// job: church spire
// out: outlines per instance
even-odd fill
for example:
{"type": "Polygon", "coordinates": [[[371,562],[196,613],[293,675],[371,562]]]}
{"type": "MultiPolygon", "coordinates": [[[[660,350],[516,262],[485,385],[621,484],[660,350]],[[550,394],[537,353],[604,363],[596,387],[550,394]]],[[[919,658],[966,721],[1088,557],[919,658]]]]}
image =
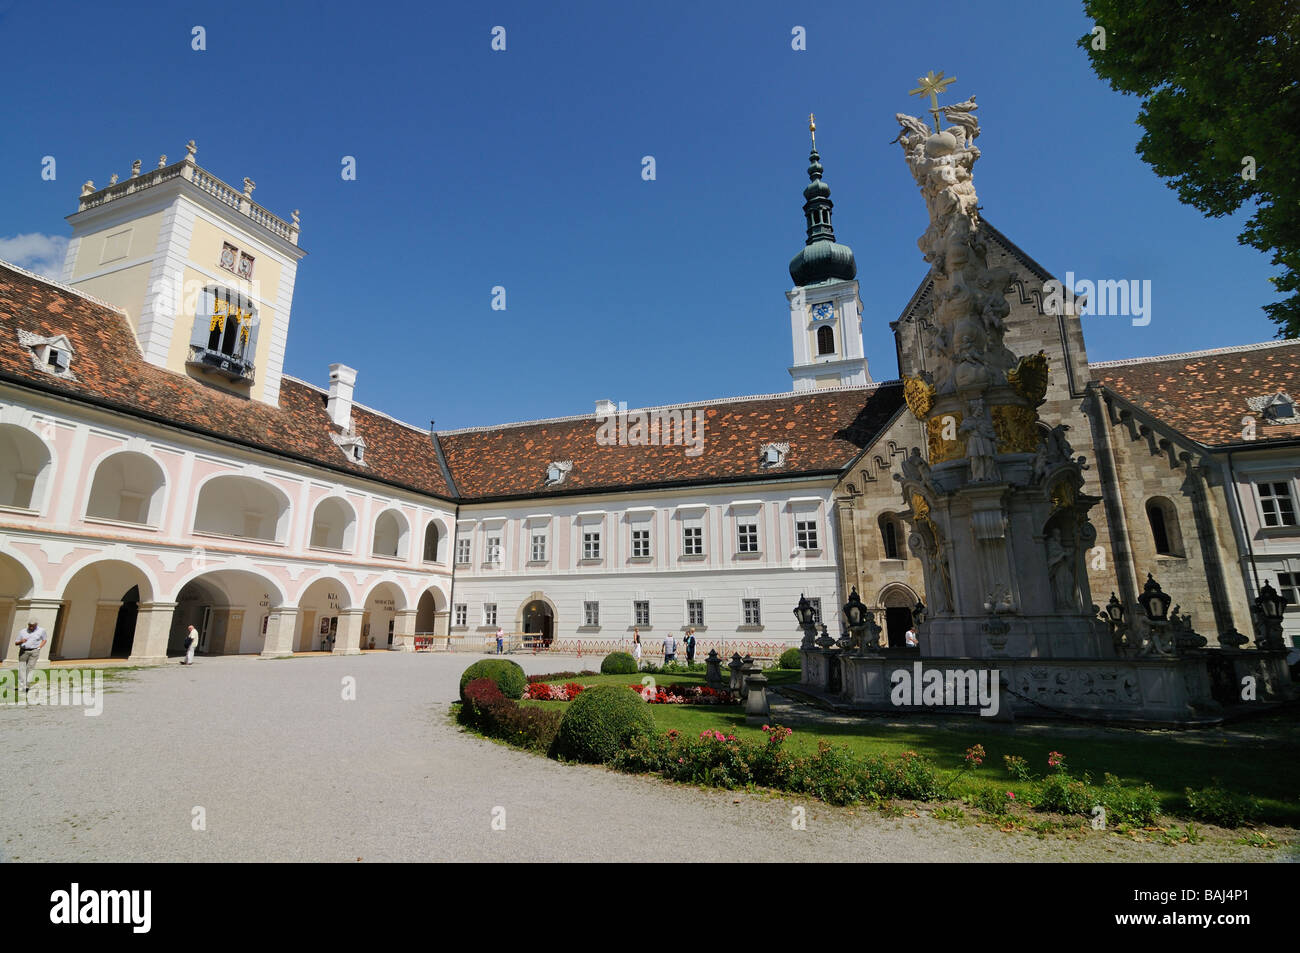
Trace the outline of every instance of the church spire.
{"type": "Polygon", "coordinates": [[[790,274],[797,287],[834,279],[851,280],[856,276],[856,265],[852,250],[846,245],[836,243],[832,225],[833,204],[830,199],[830,188],[823,180],[823,169],[815,140],[816,125],[814,114],[809,115],[811,146],[808,171],[809,183],[803,191],[807,238],[805,246],[790,263],[790,274]]]}

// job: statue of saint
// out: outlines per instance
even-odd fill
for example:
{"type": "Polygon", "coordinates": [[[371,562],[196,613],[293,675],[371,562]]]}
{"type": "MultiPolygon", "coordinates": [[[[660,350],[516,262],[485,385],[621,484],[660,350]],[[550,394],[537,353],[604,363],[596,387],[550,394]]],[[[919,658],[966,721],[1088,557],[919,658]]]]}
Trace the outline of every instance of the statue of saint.
{"type": "Polygon", "coordinates": [[[1048,536],[1046,543],[1048,572],[1052,588],[1055,607],[1059,609],[1077,609],[1074,550],[1063,542],[1060,529],[1053,529],[1048,536]]]}
{"type": "Polygon", "coordinates": [[[969,401],[968,408],[969,413],[962,423],[959,431],[967,435],[967,455],[970,459],[972,482],[993,482],[999,479],[999,474],[994,457],[996,450],[996,432],[984,406],[983,399],[969,401]]]}

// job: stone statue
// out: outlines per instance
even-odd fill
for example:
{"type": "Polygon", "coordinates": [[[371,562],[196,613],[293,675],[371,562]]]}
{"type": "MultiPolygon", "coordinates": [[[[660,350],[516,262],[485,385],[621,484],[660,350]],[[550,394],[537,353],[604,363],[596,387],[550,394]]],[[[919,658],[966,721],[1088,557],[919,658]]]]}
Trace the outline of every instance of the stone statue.
{"type": "Polygon", "coordinates": [[[1060,529],[1054,529],[1049,533],[1046,543],[1048,572],[1052,587],[1054,603],[1057,609],[1077,609],[1075,566],[1075,556],[1073,547],[1063,542],[1060,529]]]}
{"type": "Polygon", "coordinates": [[[996,432],[985,408],[983,400],[977,399],[968,403],[968,415],[963,421],[959,429],[967,438],[967,455],[970,460],[972,482],[996,482],[1000,477],[994,456],[996,452],[996,432]]]}
{"type": "Polygon", "coordinates": [[[919,448],[913,447],[908,457],[902,461],[901,466],[904,479],[910,482],[920,486],[933,493],[935,489],[930,466],[921,453],[919,448]]]}

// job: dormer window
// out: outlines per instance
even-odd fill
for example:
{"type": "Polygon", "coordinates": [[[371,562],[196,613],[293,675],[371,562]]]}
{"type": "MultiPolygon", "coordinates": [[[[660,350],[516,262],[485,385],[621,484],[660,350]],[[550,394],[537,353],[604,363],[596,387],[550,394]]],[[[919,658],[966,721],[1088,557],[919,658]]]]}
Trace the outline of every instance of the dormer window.
{"type": "Polygon", "coordinates": [[[364,459],[366,444],[364,439],[350,430],[340,432],[331,432],[330,437],[343,451],[351,462],[361,466],[367,466],[364,459]]]}
{"type": "Polygon", "coordinates": [[[764,468],[780,467],[784,462],[789,450],[789,443],[771,443],[763,445],[760,454],[760,465],[764,468]]]}
{"type": "Polygon", "coordinates": [[[1246,399],[1250,410],[1258,414],[1264,423],[1273,424],[1295,424],[1300,423],[1300,419],[1297,415],[1295,403],[1285,390],[1274,393],[1246,399]]]}
{"type": "Polygon", "coordinates": [[[550,486],[560,485],[565,480],[573,465],[572,461],[557,461],[551,463],[547,468],[545,485],[550,486]]]}
{"type": "Polygon", "coordinates": [[[19,329],[18,336],[21,345],[29,349],[34,367],[47,374],[68,380],[77,380],[70,367],[75,356],[69,340],[65,335],[39,336],[19,329]]]}

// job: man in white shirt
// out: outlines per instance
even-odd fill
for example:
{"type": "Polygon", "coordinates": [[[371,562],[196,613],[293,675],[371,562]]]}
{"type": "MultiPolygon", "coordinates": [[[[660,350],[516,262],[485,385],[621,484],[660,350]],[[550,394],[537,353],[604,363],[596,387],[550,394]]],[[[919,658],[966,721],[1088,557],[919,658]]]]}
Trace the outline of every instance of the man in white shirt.
{"type": "Polygon", "coordinates": [[[31,674],[35,669],[40,656],[40,651],[47,641],[47,633],[38,623],[36,619],[30,619],[26,628],[15,642],[20,646],[18,670],[19,691],[25,693],[31,674]]]}
{"type": "Polygon", "coordinates": [[[195,626],[191,624],[188,626],[186,638],[186,654],[181,664],[192,665],[194,660],[194,656],[199,639],[199,634],[195,626]]]}
{"type": "Polygon", "coordinates": [[[908,648],[919,648],[919,640],[916,632],[914,626],[910,626],[905,635],[905,643],[908,648]]]}

